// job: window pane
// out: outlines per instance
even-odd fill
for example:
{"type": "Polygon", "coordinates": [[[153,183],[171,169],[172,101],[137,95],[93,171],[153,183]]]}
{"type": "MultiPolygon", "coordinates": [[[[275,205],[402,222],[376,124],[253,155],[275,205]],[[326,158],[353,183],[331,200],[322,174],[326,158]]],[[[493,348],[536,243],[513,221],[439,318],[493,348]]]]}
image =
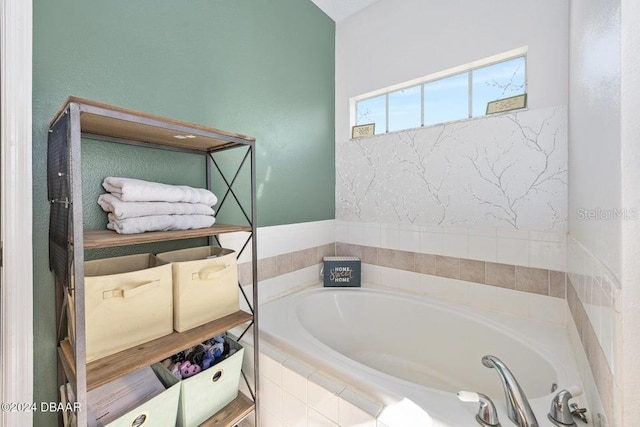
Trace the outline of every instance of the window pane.
{"type": "Polygon", "coordinates": [[[393,131],[421,127],[421,90],[420,86],[413,87],[393,92],[389,94],[389,131],[393,131]]]}
{"type": "Polygon", "coordinates": [[[375,123],[375,134],[381,134],[386,132],[386,95],[382,95],[377,97],[371,98],[357,102],[356,107],[356,125],[364,124],[375,123]]]}
{"type": "Polygon", "coordinates": [[[468,118],[468,110],[469,106],[468,93],[468,73],[459,74],[424,84],[424,121],[425,126],[430,125],[468,118]]]}
{"type": "Polygon", "coordinates": [[[525,57],[520,57],[514,59],[474,70],[472,73],[473,85],[473,117],[486,115],[487,102],[519,95],[525,93],[525,57]]]}

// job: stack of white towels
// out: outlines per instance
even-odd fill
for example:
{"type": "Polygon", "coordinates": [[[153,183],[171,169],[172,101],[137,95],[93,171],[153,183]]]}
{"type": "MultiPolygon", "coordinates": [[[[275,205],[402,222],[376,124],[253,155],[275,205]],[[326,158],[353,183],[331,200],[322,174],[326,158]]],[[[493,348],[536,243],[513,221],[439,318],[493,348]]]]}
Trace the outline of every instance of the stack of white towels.
{"type": "Polygon", "coordinates": [[[128,178],[116,177],[106,177],[102,184],[107,193],[99,196],[98,203],[104,211],[108,213],[108,221],[107,228],[121,234],[132,234],[150,231],[185,230],[211,227],[215,222],[215,212],[211,207],[217,203],[217,197],[209,190],[184,186],[171,185],[128,178]]]}

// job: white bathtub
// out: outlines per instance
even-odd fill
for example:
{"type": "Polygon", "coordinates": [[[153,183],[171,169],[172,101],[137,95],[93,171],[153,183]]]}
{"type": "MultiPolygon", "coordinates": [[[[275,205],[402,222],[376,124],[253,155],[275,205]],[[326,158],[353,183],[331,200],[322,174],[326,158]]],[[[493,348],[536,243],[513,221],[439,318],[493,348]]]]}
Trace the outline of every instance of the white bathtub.
{"type": "Polygon", "coordinates": [[[490,354],[498,357],[510,368],[528,397],[540,425],[552,425],[547,418],[552,396],[551,387],[555,382],[560,389],[581,384],[566,330],[553,325],[467,307],[462,308],[423,297],[379,290],[360,288],[344,289],[314,288],[295,293],[262,305],[260,313],[260,326],[263,338],[272,344],[362,391],[387,406],[382,420],[390,426],[394,406],[419,405],[418,415],[434,426],[477,426],[475,419],[477,404],[460,402],[454,393],[461,390],[475,391],[489,395],[496,404],[502,425],[512,425],[506,414],[504,394],[497,372],[482,365],[481,357],[490,354]]]}

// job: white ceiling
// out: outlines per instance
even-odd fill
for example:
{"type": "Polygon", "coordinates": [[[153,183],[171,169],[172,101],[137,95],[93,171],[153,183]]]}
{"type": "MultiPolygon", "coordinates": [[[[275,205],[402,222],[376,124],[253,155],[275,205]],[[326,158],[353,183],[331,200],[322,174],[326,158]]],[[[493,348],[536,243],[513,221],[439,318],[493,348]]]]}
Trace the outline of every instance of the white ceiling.
{"type": "Polygon", "coordinates": [[[336,22],[340,21],[379,0],[312,0],[317,6],[336,22]]]}

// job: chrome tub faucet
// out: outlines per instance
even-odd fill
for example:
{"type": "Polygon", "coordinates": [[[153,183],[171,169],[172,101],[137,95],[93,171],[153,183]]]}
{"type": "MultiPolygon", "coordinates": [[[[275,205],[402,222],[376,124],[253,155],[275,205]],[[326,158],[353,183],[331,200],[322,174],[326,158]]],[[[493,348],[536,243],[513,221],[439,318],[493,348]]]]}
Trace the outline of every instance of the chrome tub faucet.
{"type": "Polygon", "coordinates": [[[538,427],[539,425],[524,392],[511,372],[503,362],[497,357],[491,355],[487,355],[482,358],[482,362],[485,367],[494,368],[498,373],[504,389],[507,407],[507,412],[509,417],[514,423],[520,427],[538,427]]]}
{"type": "Polygon", "coordinates": [[[459,391],[457,395],[459,399],[464,402],[472,402],[479,403],[478,412],[476,416],[476,419],[479,424],[484,427],[501,427],[498,418],[497,412],[494,404],[489,397],[481,393],[470,392],[466,391],[459,391]]]}

